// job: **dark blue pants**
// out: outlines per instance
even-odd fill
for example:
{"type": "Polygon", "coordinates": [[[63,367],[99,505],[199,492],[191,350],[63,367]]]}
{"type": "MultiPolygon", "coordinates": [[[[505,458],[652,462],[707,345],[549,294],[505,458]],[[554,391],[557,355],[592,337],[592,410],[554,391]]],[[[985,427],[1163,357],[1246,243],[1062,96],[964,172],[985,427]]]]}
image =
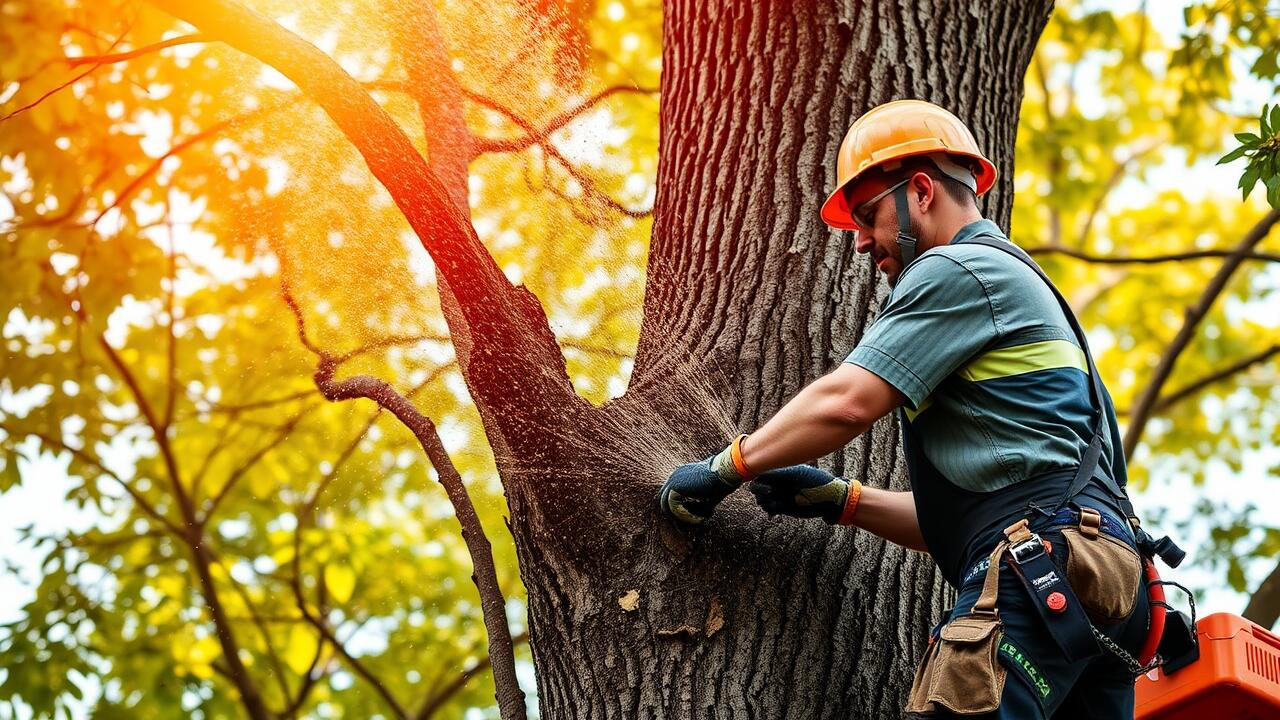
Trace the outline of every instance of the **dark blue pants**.
{"type": "MultiPolygon", "coordinates": [[[[1134,677],[1120,660],[1104,649],[1102,654],[1069,664],[1050,635],[1025,588],[1004,560],[1001,567],[997,605],[1003,624],[1004,635],[999,658],[1009,671],[998,709],[991,713],[963,717],[1005,720],[1037,720],[1049,718],[1060,720],[1131,720],[1134,716],[1134,677]]],[[[1137,604],[1128,619],[1112,625],[1096,625],[1100,630],[1132,655],[1136,655],[1146,637],[1149,618],[1149,604],[1144,583],[1139,583],[1137,604]]],[[[960,587],[955,607],[943,618],[947,621],[968,613],[981,592],[983,573],[960,587]]],[[[1059,530],[1041,531],[1041,537],[1052,542],[1052,553],[1060,568],[1066,568],[1067,545],[1059,530]]],[[[959,717],[945,711],[926,716],[932,718],[959,717]]]]}

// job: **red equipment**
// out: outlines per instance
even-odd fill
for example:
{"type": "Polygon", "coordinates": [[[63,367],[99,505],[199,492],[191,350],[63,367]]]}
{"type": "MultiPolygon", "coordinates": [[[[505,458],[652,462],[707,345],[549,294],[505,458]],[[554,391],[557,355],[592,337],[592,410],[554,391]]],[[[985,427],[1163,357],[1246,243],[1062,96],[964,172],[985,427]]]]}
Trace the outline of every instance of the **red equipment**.
{"type": "Polygon", "coordinates": [[[1280,718],[1280,637],[1245,619],[1228,613],[1216,613],[1200,620],[1196,625],[1200,654],[1199,660],[1167,676],[1159,669],[1138,678],[1136,685],[1136,720],[1271,720],[1280,718]]]}

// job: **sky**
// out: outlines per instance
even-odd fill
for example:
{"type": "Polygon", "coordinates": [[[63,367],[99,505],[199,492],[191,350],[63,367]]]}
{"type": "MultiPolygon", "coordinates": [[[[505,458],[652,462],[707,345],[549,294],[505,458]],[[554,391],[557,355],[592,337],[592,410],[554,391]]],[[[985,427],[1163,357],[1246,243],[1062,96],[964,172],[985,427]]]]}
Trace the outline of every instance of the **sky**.
{"type": "MultiPolygon", "coordinates": [[[[39,555],[18,542],[18,528],[30,524],[39,533],[86,529],[103,520],[96,513],[79,508],[63,499],[72,484],[66,474],[67,460],[47,453],[36,456],[34,441],[29,441],[27,456],[34,459],[21,462],[22,485],[0,497],[0,560],[18,566],[25,583],[9,574],[0,574],[0,623],[19,618],[22,606],[34,595],[31,583],[39,579],[39,555]]],[[[1174,189],[1194,197],[1234,187],[1240,171],[1238,165],[1216,166],[1211,158],[1189,168],[1173,157],[1161,171],[1151,173],[1144,182],[1130,180],[1116,196],[1124,198],[1123,204],[1140,205],[1164,189],[1174,189]]],[[[1186,549],[1193,550],[1207,537],[1207,523],[1194,512],[1194,504],[1205,494],[1202,488],[1194,487],[1187,477],[1154,478],[1149,487],[1133,495],[1136,507],[1160,509],[1167,530],[1184,521],[1190,524],[1190,532],[1177,538],[1186,549]]],[[[1221,499],[1237,511],[1252,502],[1263,516],[1280,517],[1280,497],[1268,469],[1280,465],[1280,448],[1246,455],[1243,472],[1217,478],[1233,490],[1221,499]]],[[[1247,598],[1225,586],[1221,570],[1211,571],[1192,567],[1163,574],[1201,589],[1198,600],[1202,615],[1216,611],[1241,612],[1247,598]]],[[[594,145],[603,145],[610,129],[608,113],[594,113],[591,122],[576,126],[563,140],[566,152],[586,152],[594,145]]],[[[1182,29],[1181,7],[1170,3],[1147,3],[1147,10],[1161,32],[1172,42],[1182,29]]],[[[1269,100],[1267,87],[1242,82],[1234,99],[1242,109],[1256,109],[1269,100]]],[[[0,411],[21,413],[29,402],[0,391],[0,411]]],[[[1250,310],[1266,317],[1280,317],[1280,299],[1250,310]]],[[[1249,567],[1249,585],[1254,586],[1271,567],[1262,562],[1249,567]]],[[[1117,12],[1138,7],[1139,0],[1104,3],[1117,12]]],[[[206,239],[180,236],[178,242],[187,248],[206,239]]],[[[534,684],[526,666],[521,681],[528,690],[534,684]]],[[[1273,284],[1280,288],[1280,269],[1272,269],[1273,284]]],[[[16,329],[5,321],[5,336],[16,329]]],[[[6,208],[0,207],[0,221],[6,208]]]]}

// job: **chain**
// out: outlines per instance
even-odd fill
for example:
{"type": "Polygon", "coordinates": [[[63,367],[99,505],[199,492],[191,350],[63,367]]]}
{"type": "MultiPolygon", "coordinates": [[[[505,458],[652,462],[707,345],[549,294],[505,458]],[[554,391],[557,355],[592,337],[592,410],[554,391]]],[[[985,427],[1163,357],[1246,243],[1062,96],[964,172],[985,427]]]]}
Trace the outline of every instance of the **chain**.
{"type": "Polygon", "coordinates": [[[1149,672],[1163,663],[1163,659],[1157,654],[1145,666],[1141,664],[1131,655],[1090,623],[1090,628],[1095,638],[1101,645],[1124,663],[1135,678],[1149,672]]]}
{"type": "MultiPolygon", "coordinates": [[[[1154,655],[1151,661],[1145,665],[1140,664],[1135,658],[1090,623],[1090,628],[1095,638],[1102,646],[1125,664],[1130,672],[1136,677],[1143,675],[1163,664],[1163,658],[1158,654],[1154,655]]],[[[1187,598],[1191,615],[1191,625],[1194,634],[1196,619],[1196,609],[1194,596],[1187,588],[1176,582],[1160,580],[1159,585],[1171,585],[1181,590],[1187,598]]]]}

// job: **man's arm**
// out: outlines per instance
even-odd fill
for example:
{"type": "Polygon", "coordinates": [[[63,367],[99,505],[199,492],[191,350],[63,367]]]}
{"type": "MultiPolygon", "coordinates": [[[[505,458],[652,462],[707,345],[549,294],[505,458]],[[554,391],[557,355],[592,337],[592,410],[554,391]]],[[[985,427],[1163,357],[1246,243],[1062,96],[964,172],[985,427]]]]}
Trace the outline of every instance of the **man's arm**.
{"type": "Polygon", "coordinates": [[[836,451],[867,430],[877,420],[907,401],[902,393],[874,373],[851,363],[842,363],[839,368],[811,383],[787,403],[764,425],[744,439],[741,445],[743,463],[754,473],[758,474],[771,469],[808,462],[836,451]]]}
{"type": "MultiPolygon", "coordinates": [[[[867,430],[873,423],[905,402],[905,396],[882,378],[857,365],[844,362],[840,367],[806,387],[763,426],[742,441],[743,462],[755,473],[810,461],[836,451],[867,430]]],[[[927,552],[919,527],[912,493],[863,487],[852,524],[897,544],[922,552],[927,552]]]]}

